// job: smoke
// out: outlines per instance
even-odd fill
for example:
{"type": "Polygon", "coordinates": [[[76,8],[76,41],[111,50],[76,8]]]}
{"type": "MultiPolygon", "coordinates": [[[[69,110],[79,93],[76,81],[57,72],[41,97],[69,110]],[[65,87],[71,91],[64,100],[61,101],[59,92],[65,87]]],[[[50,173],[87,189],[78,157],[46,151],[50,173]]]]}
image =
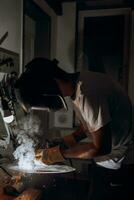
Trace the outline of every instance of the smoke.
{"type": "Polygon", "coordinates": [[[17,137],[16,136],[17,143],[17,147],[13,154],[15,158],[18,162],[19,168],[28,169],[33,169],[35,166],[35,148],[39,143],[40,132],[39,130],[40,122],[38,118],[32,115],[33,116],[28,116],[24,118],[19,121],[17,126],[15,127],[14,132],[17,137]]]}

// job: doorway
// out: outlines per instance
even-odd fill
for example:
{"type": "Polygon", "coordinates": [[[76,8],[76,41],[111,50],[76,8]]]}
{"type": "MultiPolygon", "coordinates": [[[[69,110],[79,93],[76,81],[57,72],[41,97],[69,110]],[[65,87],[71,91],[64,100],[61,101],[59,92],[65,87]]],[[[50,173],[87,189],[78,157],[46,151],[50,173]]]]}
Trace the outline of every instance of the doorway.
{"type": "Polygon", "coordinates": [[[118,81],[119,81],[122,86],[127,90],[128,75],[129,46],[130,32],[130,9],[106,9],[103,10],[80,11],[79,15],[78,32],[78,41],[77,64],[77,70],[81,70],[85,69],[97,72],[106,73],[108,74],[118,81]]]}

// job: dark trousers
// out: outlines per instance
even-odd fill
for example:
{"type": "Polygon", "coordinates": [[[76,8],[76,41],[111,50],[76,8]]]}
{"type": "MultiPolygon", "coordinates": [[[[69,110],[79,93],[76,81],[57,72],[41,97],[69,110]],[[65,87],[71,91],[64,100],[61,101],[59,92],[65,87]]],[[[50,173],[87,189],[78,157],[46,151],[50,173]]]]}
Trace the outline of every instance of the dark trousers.
{"type": "Polygon", "coordinates": [[[89,175],[90,185],[88,197],[88,200],[125,200],[134,199],[134,165],[122,166],[120,169],[116,170],[109,169],[102,167],[99,166],[95,164],[92,164],[89,169],[89,175]]]}

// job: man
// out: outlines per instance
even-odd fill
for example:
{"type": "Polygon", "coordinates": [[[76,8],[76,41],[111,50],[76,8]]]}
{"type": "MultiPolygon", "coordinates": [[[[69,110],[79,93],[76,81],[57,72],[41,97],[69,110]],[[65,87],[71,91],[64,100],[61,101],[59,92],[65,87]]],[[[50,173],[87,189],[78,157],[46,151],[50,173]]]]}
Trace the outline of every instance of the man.
{"type": "MultiPolygon", "coordinates": [[[[65,95],[71,98],[77,117],[81,123],[81,127],[73,133],[63,138],[64,144],[64,149],[59,146],[44,150],[42,161],[48,164],[51,164],[63,161],[67,158],[94,159],[95,165],[94,163],[92,175],[94,174],[95,187],[93,187],[93,191],[89,199],[104,199],[109,197],[109,194],[105,188],[110,184],[122,187],[122,181],[120,184],[118,179],[115,184],[113,183],[120,171],[122,164],[126,162],[130,164],[133,163],[133,155],[131,159],[131,153],[130,149],[133,149],[132,113],[132,105],[128,97],[120,86],[108,76],[104,74],[91,72],[89,71],[71,74],[66,72],[58,67],[58,62],[43,58],[36,58],[27,64],[25,72],[20,77],[16,83],[16,93],[19,101],[27,113],[27,111],[32,107],[42,106],[50,109],[57,110],[62,108],[67,109],[64,99],[65,95]],[[91,142],[87,143],[79,143],[80,140],[88,136],[91,137],[91,142]],[[99,187],[101,188],[101,192],[99,193],[99,187]]],[[[37,150],[37,159],[42,158],[42,153],[37,150]]]]}

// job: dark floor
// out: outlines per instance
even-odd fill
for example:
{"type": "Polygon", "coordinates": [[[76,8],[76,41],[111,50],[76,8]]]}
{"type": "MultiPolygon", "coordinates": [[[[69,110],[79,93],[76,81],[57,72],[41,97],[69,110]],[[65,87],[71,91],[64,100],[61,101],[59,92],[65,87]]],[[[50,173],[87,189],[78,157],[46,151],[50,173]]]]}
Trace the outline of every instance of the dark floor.
{"type": "Polygon", "coordinates": [[[41,200],[55,200],[53,199],[60,200],[87,200],[89,184],[87,181],[81,180],[69,180],[62,178],[60,178],[56,180],[56,185],[43,191],[41,200]]]}
{"type": "Polygon", "coordinates": [[[129,200],[134,199],[134,165],[130,165],[128,166],[124,166],[120,172],[121,173],[116,172],[119,174],[113,174],[112,172],[112,177],[109,172],[107,177],[107,175],[105,171],[105,177],[104,174],[101,169],[99,175],[97,171],[94,171],[94,175],[90,168],[90,173],[94,178],[94,180],[98,180],[97,181],[93,191],[93,188],[91,182],[91,177],[89,176],[85,179],[78,178],[75,174],[72,176],[63,177],[59,177],[55,178],[55,184],[54,184],[47,188],[42,190],[42,199],[40,200],[55,200],[53,199],[60,200],[90,200],[88,199],[89,189],[90,189],[91,194],[95,194],[91,197],[90,195],[90,199],[101,200],[124,200],[128,199],[129,200]],[[118,175],[119,176],[114,176],[114,175],[118,175]]]}

